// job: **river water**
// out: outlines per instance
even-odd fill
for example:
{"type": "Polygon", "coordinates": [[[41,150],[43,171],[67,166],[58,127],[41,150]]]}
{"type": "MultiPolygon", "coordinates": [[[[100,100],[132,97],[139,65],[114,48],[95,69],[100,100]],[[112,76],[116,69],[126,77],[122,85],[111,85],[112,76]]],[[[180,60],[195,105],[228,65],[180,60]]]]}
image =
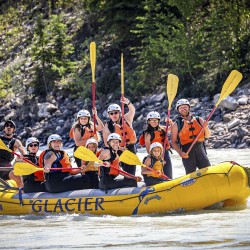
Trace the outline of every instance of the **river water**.
{"type": "MultiPolygon", "coordinates": [[[[189,213],[131,217],[100,216],[80,215],[74,214],[37,216],[33,215],[17,216],[0,216],[1,234],[1,238],[0,249],[100,249],[104,248],[115,249],[129,249],[133,248],[146,249],[152,248],[163,249],[185,249],[189,248],[196,249],[250,249],[250,200],[249,198],[247,208],[243,210],[202,210],[189,213]]],[[[233,160],[242,165],[250,167],[249,149],[238,150],[232,149],[227,149],[223,150],[208,150],[208,155],[212,164],[216,164],[226,160],[233,160]]],[[[184,170],[180,158],[174,153],[172,157],[174,177],[184,175],[184,170]]],[[[142,151],[138,155],[142,159],[146,153],[142,151]]],[[[137,173],[139,174],[140,170],[138,166],[137,173]]]]}

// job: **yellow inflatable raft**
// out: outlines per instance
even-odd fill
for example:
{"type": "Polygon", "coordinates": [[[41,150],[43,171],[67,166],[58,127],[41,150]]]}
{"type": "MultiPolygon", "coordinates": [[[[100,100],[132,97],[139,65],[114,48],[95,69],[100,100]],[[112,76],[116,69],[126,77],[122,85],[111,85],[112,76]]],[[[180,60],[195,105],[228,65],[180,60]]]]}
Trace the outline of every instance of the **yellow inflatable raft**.
{"type": "Polygon", "coordinates": [[[55,194],[47,193],[32,193],[24,194],[13,187],[4,185],[4,182],[0,182],[0,215],[6,215],[36,214],[59,213],[76,213],[87,214],[125,216],[149,214],[156,214],[171,212],[198,210],[208,207],[219,202],[223,206],[236,206],[245,207],[250,194],[249,181],[249,169],[232,162],[225,162],[217,165],[202,169],[185,176],[153,186],[137,188],[126,188],[111,190],[107,192],[96,189],[80,190],[55,194]]]}

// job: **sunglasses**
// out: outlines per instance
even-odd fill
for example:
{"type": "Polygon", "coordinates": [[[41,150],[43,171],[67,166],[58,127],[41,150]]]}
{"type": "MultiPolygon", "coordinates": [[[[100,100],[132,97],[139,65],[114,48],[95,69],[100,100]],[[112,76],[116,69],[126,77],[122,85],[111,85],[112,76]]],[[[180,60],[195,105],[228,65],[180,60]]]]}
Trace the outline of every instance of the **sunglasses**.
{"type": "Polygon", "coordinates": [[[118,111],[113,111],[115,112],[109,112],[110,115],[114,115],[115,113],[115,115],[119,113],[118,111]]]}
{"type": "Polygon", "coordinates": [[[40,145],[36,144],[30,144],[29,147],[38,147],[40,145]]]}
{"type": "Polygon", "coordinates": [[[14,128],[13,124],[6,124],[5,127],[7,127],[14,128]]]}

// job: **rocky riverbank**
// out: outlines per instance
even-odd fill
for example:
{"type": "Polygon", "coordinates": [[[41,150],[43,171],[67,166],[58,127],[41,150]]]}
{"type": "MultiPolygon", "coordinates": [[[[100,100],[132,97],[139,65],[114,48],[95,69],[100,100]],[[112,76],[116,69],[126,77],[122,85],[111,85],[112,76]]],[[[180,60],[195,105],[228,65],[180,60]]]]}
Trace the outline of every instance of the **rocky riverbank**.
{"type": "MultiPolygon", "coordinates": [[[[0,104],[0,127],[2,128],[5,120],[10,119],[16,122],[17,128],[17,134],[22,138],[23,142],[30,136],[35,136],[45,145],[49,134],[56,133],[61,134],[65,147],[73,147],[73,140],[69,138],[69,131],[75,119],[77,112],[81,109],[86,109],[91,110],[91,99],[87,99],[67,97],[61,95],[57,93],[56,97],[52,96],[46,98],[45,102],[39,102],[39,100],[25,101],[25,99],[17,96],[9,96],[9,101],[2,100],[0,104]]],[[[249,133],[250,127],[250,119],[249,115],[250,105],[250,83],[237,88],[232,94],[222,101],[216,110],[209,123],[212,134],[206,144],[208,148],[246,148],[250,147],[250,137],[249,133]]],[[[136,113],[133,125],[138,137],[146,125],[146,116],[149,111],[158,111],[162,117],[162,124],[164,124],[164,120],[166,116],[168,105],[166,94],[164,90],[162,93],[142,97],[139,102],[134,102],[136,113]]],[[[191,112],[204,118],[208,116],[218,99],[219,95],[215,95],[212,101],[209,97],[188,99],[191,104],[191,112]]],[[[119,103],[119,101],[114,99],[112,93],[103,100],[97,100],[97,108],[99,117],[105,122],[107,119],[107,108],[110,103],[114,102],[119,103]]],[[[174,108],[176,102],[178,98],[176,98],[172,104],[171,117],[173,120],[178,115],[174,108]]]]}

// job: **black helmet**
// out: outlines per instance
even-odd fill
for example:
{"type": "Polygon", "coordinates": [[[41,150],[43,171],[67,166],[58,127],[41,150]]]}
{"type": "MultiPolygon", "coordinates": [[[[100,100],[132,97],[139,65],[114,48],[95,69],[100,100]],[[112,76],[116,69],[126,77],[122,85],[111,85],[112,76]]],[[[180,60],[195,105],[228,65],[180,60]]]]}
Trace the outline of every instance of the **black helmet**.
{"type": "Polygon", "coordinates": [[[4,128],[6,125],[7,124],[12,124],[16,130],[16,124],[11,120],[7,120],[4,124],[4,128]]]}

